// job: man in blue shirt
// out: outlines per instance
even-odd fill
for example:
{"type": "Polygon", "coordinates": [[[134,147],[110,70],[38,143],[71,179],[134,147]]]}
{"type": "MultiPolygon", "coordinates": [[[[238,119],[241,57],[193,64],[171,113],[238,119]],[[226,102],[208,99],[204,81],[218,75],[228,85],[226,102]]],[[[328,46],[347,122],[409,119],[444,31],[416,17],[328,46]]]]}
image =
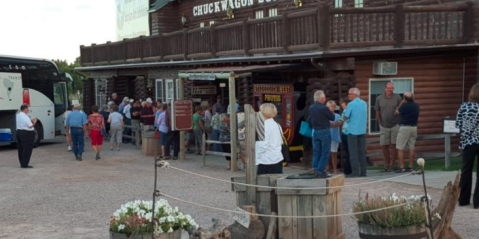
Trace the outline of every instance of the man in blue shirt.
{"type": "Polygon", "coordinates": [[[335,120],[335,116],[324,104],[326,101],[326,97],[323,91],[319,90],[314,93],[314,104],[309,107],[309,119],[313,132],[312,142],[313,146],[313,168],[315,171],[315,176],[319,178],[325,178],[329,177],[325,170],[327,165],[329,161],[331,145],[330,122],[335,120]]]}
{"type": "Polygon", "coordinates": [[[419,105],[414,101],[413,94],[410,92],[405,92],[403,101],[399,105],[396,110],[396,115],[401,115],[401,119],[399,123],[400,126],[398,135],[397,140],[396,148],[398,149],[399,163],[400,164],[398,172],[409,172],[413,168],[413,164],[415,156],[415,151],[414,149],[417,136],[417,126],[420,109],[419,105]],[[409,148],[409,167],[407,168],[404,167],[404,150],[407,145],[409,148]]]}
{"type": "Polygon", "coordinates": [[[366,140],[365,136],[367,123],[367,103],[359,98],[360,92],[358,88],[351,88],[348,93],[348,97],[350,101],[344,113],[343,121],[346,121],[348,124],[348,129],[349,133],[348,138],[348,146],[350,157],[350,161],[352,173],[349,175],[345,175],[348,177],[366,177],[367,175],[366,145],[366,140]]]}
{"type": "Polygon", "coordinates": [[[73,111],[68,116],[66,120],[67,130],[71,132],[72,142],[72,150],[75,156],[76,160],[82,161],[82,154],[84,150],[84,138],[88,137],[87,129],[87,125],[88,121],[85,113],[80,112],[81,107],[78,104],[74,106],[73,111]]]}

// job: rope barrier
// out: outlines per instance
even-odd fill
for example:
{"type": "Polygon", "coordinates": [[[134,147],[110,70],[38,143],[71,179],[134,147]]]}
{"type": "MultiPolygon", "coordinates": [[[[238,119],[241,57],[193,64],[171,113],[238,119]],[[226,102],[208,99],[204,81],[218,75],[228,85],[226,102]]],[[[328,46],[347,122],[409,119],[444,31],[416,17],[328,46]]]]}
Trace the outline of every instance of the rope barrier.
{"type": "Polygon", "coordinates": [[[309,187],[305,188],[297,187],[280,187],[261,185],[248,184],[244,183],[237,182],[233,182],[226,180],[216,178],[192,172],[171,166],[168,162],[160,161],[160,168],[170,168],[182,172],[200,177],[206,178],[212,180],[239,185],[252,187],[272,189],[298,190],[308,190],[331,189],[351,187],[354,187],[382,182],[407,176],[414,174],[414,172],[409,173],[394,177],[377,180],[361,183],[355,184],[351,184],[339,186],[321,187],[309,187]]]}
{"type": "Polygon", "coordinates": [[[374,212],[386,210],[403,206],[407,204],[408,203],[404,203],[387,207],[366,211],[353,213],[341,214],[329,215],[307,216],[283,216],[277,215],[261,214],[257,214],[246,212],[241,212],[233,210],[226,209],[213,207],[184,200],[162,193],[160,193],[160,195],[177,201],[196,206],[209,209],[231,213],[238,214],[246,214],[254,216],[264,217],[277,218],[288,218],[305,219],[324,218],[335,217],[352,216],[356,215],[372,213],[374,212]]]}

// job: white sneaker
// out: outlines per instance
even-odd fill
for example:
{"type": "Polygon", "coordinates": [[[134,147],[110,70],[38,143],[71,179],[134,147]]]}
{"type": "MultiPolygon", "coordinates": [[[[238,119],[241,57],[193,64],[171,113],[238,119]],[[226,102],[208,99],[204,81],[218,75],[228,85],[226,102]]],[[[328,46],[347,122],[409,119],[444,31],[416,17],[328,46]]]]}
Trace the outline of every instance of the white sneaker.
{"type": "Polygon", "coordinates": [[[68,151],[71,151],[72,150],[71,146],[69,146],[67,147],[68,151]]]}

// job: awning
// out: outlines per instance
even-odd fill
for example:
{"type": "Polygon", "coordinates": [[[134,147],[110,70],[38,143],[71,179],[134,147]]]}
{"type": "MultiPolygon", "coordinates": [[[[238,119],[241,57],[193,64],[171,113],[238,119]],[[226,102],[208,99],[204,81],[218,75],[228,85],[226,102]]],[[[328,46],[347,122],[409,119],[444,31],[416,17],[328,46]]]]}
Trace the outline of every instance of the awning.
{"type": "Polygon", "coordinates": [[[150,13],[152,13],[160,9],[165,6],[169,3],[174,1],[176,0],[156,0],[156,2],[152,4],[149,10],[147,11],[150,13]]]}
{"type": "Polygon", "coordinates": [[[187,78],[190,80],[198,80],[213,81],[217,79],[228,79],[232,73],[236,75],[255,72],[261,72],[285,70],[292,69],[304,64],[271,64],[269,65],[258,65],[240,66],[218,67],[210,67],[187,70],[179,72],[179,77],[183,78],[187,78]]]}

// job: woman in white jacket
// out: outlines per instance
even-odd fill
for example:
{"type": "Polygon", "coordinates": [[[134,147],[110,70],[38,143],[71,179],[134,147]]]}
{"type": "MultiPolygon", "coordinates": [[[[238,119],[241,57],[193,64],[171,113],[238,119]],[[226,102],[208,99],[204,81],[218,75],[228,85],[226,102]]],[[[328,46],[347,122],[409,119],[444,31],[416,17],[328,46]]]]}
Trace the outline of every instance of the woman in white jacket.
{"type": "Polygon", "coordinates": [[[281,151],[282,143],[282,130],[280,125],[275,122],[274,118],[277,114],[277,110],[274,104],[269,103],[265,103],[261,105],[260,110],[263,116],[264,120],[264,129],[265,134],[264,141],[256,141],[256,164],[258,167],[257,171],[257,175],[266,174],[283,174],[282,164],[283,156],[281,151]]]}

